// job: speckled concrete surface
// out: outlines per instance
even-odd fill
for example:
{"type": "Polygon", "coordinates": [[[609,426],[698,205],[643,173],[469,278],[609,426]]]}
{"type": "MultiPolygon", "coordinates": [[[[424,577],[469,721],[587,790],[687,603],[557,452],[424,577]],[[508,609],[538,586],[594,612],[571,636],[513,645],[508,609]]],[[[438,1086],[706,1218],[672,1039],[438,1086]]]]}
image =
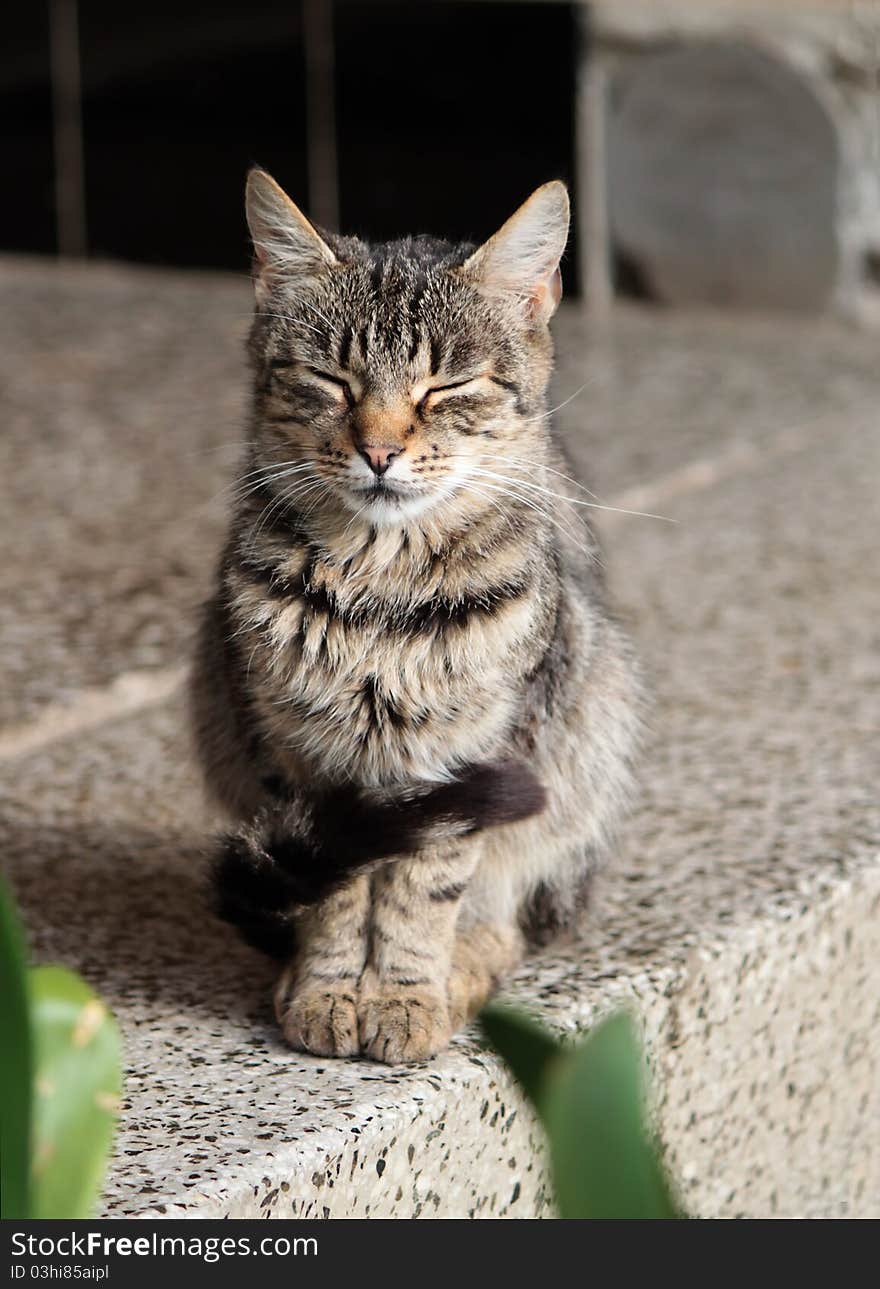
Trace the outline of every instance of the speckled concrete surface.
{"type": "MultiPolygon", "coordinates": [[[[641,494],[677,524],[612,516],[605,521],[611,577],[654,677],[657,699],[643,804],[576,951],[543,955],[517,974],[509,995],[569,1032],[621,1000],[634,1004],[648,1038],[661,1132],[690,1210],[709,1215],[880,1216],[880,737],[880,588],[875,569],[880,471],[875,340],[838,327],[629,313],[587,344],[577,317],[562,314],[559,400],[589,384],[561,413],[580,462],[603,497],[641,494]]],[[[83,732],[44,742],[3,765],[3,847],[39,956],[78,965],[117,1008],[127,1045],[127,1104],[105,1202],[108,1214],[525,1216],[550,1211],[535,1126],[497,1064],[467,1034],[434,1063],[404,1070],[299,1058],[278,1045],[268,1008],[269,970],[208,916],[200,877],[207,827],[174,696],[83,732]]],[[[227,458],[210,449],[234,439],[246,290],[236,281],[102,269],[92,277],[19,263],[4,270],[19,324],[7,317],[16,412],[5,444],[17,493],[1,522],[22,544],[5,601],[6,727],[20,730],[120,673],[173,667],[186,647],[186,606],[198,596],[216,534],[227,458]],[[47,370],[70,370],[70,418],[65,421],[47,370]],[[125,389],[138,391],[133,425],[125,416],[125,389]],[[97,367],[116,391],[102,403],[97,367]],[[129,480],[124,500],[111,495],[116,477],[129,480]]]]}

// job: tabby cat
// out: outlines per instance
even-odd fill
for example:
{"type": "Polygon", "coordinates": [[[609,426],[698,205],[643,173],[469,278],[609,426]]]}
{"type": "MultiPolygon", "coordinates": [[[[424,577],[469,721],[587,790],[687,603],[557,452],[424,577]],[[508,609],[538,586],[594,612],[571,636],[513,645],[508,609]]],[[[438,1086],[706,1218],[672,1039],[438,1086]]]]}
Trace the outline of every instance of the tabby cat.
{"type": "Polygon", "coordinates": [[[274,1005],[286,1041],[305,1052],[403,1063],[438,1052],[530,949],[573,927],[596,865],[612,843],[631,794],[640,723],[640,684],[630,645],[604,606],[597,547],[549,425],[544,398],[553,359],[548,324],[561,296],[559,265],[568,231],[568,196],[561,182],[546,183],[480,248],[419,236],[376,246],[316,229],[267,174],[257,169],[248,176],[247,215],[254,246],[255,315],[249,341],[254,387],[247,451],[214,596],[204,612],[192,687],[194,725],[207,784],[236,822],[221,844],[213,875],[221,912],[249,941],[283,959],[274,1005]]]}

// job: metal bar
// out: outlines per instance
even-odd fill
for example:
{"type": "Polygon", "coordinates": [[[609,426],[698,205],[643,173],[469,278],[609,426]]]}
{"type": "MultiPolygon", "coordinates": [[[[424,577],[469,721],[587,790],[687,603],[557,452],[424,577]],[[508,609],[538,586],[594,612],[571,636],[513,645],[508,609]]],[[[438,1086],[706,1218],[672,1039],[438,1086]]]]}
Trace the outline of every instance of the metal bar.
{"type": "Polygon", "coordinates": [[[306,114],[309,214],[315,222],[330,229],[339,229],[338,165],[335,104],[335,83],[333,17],[333,0],[302,0],[303,38],[306,87],[306,114]]]}
{"type": "Polygon", "coordinates": [[[52,89],[57,252],[60,256],[83,257],[87,254],[87,236],[78,9],[78,0],[49,0],[50,61],[52,89]]]}
{"type": "Polygon", "coordinates": [[[577,218],[583,301],[588,316],[599,318],[609,313],[613,298],[606,148],[606,130],[607,78],[604,63],[590,39],[588,13],[579,5],[578,14],[580,23],[579,54],[576,81],[576,120],[575,125],[577,218]]]}

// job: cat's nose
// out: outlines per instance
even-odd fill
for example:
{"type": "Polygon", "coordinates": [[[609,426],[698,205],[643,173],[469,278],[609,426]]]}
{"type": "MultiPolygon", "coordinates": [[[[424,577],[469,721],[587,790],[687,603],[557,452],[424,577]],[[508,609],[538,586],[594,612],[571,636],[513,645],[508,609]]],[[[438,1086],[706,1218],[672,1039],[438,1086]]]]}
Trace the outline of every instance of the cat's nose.
{"type": "Polygon", "coordinates": [[[380,445],[363,445],[359,444],[356,449],[366,461],[376,476],[380,477],[386,473],[394,459],[402,454],[403,448],[398,446],[380,445]]]}

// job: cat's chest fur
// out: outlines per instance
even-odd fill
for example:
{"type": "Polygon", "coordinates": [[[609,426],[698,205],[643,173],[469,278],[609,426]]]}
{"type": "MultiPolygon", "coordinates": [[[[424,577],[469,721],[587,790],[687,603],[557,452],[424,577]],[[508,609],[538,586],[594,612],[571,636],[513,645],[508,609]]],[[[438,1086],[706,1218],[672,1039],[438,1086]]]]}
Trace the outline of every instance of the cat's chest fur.
{"type": "Polygon", "coordinates": [[[530,550],[495,552],[491,559],[425,561],[404,548],[391,557],[380,548],[357,560],[339,560],[297,548],[276,559],[271,578],[241,562],[227,578],[234,614],[240,625],[240,648],[247,662],[250,697],[272,756],[285,768],[332,779],[349,778],[371,786],[441,779],[459,765],[492,757],[516,718],[521,695],[521,678],[530,665],[547,607],[530,550]]]}

